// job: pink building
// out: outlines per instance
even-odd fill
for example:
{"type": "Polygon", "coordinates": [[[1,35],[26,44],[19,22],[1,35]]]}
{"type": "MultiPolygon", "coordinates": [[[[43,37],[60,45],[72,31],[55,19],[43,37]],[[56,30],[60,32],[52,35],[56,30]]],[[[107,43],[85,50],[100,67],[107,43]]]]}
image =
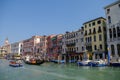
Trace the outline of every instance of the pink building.
{"type": "Polygon", "coordinates": [[[62,35],[60,34],[58,35],[51,35],[47,37],[47,42],[48,40],[47,45],[47,51],[49,59],[54,60],[61,60],[61,57],[60,57],[62,50],[62,35]]]}

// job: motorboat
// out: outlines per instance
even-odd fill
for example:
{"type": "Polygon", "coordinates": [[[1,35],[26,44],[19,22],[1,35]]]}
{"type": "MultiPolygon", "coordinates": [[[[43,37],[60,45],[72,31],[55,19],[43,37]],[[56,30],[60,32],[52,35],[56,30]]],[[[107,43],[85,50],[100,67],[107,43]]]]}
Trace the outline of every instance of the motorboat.
{"type": "Polygon", "coordinates": [[[84,61],[79,61],[78,60],[77,65],[82,66],[89,66],[89,64],[88,63],[92,61],[90,60],[82,60],[84,61]]]}
{"type": "Polygon", "coordinates": [[[111,61],[110,66],[116,67],[120,67],[120,62],[112,62],[111,61]]]}
{"type": "Polygon", "coordinates": [[[16,67],[22,67],[23,65],[21,60],[14,59],[16,60],[10,60],[9,62],[9,66],[16,67]]]}
{"type": "Polygon", "coordinates": [[[101,60],[95,60],[88,63],[90,65],[88,66],[97,67],[102,67],[107,66],[107,62],[106,61],[99,59],[101,60]]]}
{"type": "Polygon", "coordinates": [[[65,60],[51,60],[51,62],[58,63],[65,63],[65,60]]]}
{"type": "Polygon", "coordinates": [[[115,67],[120,67],[120,59],[114,59],[110,61],[110,66],[115,67]]]}

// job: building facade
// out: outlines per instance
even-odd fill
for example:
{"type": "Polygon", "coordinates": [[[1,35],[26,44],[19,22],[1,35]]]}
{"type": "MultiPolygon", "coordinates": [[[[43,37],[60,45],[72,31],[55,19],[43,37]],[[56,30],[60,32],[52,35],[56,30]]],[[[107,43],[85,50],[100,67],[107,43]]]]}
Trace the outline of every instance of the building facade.
{"type": "Polygon", "coordinates": [[[46,52],[47,48],[47,36],[43,35],[45,36],[40,36],[40,42],[36,44],[36,53],[38,54],[43,58],[44,58],[45,61],[47,58],[47,54],[46,56],[47,50],[46,52]]]}
{"type": "Polygon", "coordinates": [[[83,36],[80,35],[84,35],[83,34],[82,30],[78,30],[76,31],[71,32],[67,32],[63,35],[62,44],[63,42],[62,49],[63,59],[67,62],[75,62],[81,57],[79,56],[83,54],[82,50],[83,52],[84,45],[80,42],[82,41],[83,43],[83,36]]]}
{"type": "Polygon", "coordinates": [[[106,40],[107,36],[106,35],[106,19],[102,17],[100,17],[95,19],[94,19],[84,23],[83,25],[84,27],[84,40],[85,48],[85,52],[88,53],[86,57],[90,59],[92,59],[94,55],[94,58],[94,59],[103,58],[103,55],[106,55],[107,51],[106,53],[106,44],[107,46],[106,40]]]}
{"type": "Polygon", "coordinates": [[[22,50],[23,52],[23,42],[22,41],[20,42],[16,42],[11,44],[11,53],[14,54],[22,55],[23,54],[22,50]]]}
{"type": "Polygon", "coordinates": [[[37,50],[36,47],[40,42],[40,36],[32,36],[31,38],[24,40],[23,41],[23,55],[36,55],[37,54],[37,50]]]}
{"type": "Polygon", "coordinates": [[[109,52],[111,53],[111,57],[112,59],[116,59],[116,61],[119,57],[120,59],[120,0],[117,1],[111,4],[106,6],[105,8],[105,12],[107,21],[107,44],[109,48],[109,52]]]}
{"type": "Polygon", "coordinates": [[[52,41],[54,41],[51,39],[55,39],[53,38],[57,36],[55,35],[51,35],[47,36],[47,56],[48,60],[54,60],[53,47],[54,45],[52,41]]]}

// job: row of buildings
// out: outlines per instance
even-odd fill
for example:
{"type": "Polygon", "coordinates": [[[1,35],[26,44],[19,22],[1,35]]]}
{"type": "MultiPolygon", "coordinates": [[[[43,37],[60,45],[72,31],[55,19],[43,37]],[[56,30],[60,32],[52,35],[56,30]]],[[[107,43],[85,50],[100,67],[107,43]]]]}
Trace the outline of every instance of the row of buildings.
{"type": "Polygon", "coordinates": [[[75,62],[76,60],[91,59],[106,59],[108,54],[108,49],[106,48],[109,48],[109,52],[111,53],[111,59],[115,60],[119,58],[120,58],[120,1],[117,1],[109,5],[104,8],[105,9],[106,19],[102,17],[97,18],[89,21],[85,22],[81,28],[76,31],[72,31],[72,32],[67,31],[63,34],[51,35],[45,36],[32,36],[31,38],[24,40],[15,43],[9,44],[8,39],[6,39],[5,44],[5,45],[1,47],[1,55],[5,55],[9,53],[19,54],[24,55],[39,55],[43,57],[44,59],[49,60],[63,60],[67,62],[75,62]]]}

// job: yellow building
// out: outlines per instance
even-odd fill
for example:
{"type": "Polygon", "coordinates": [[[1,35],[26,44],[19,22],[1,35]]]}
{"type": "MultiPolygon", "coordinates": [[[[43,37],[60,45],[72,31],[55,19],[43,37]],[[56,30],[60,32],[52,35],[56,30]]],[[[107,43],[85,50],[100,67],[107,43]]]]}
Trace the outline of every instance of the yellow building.
{"type": "Polygon", "coordinates": [[[83,25],[84,27],[84,39],[85,47],[88,53],[91,53],[87,56],[91,56],[92,59],[93,55],[94,53],[95,55],[94,56],[95,60],[96,58],[99,59],[97,58],[101,59],[99,58],[105,58],[106,48],[107,45],[106,40],[106,19],[102,17],[101,17],[94,19],[84,23],[83,25]],[[99,55],[100,56],[97,55],[98,53],[99,55]]]}

